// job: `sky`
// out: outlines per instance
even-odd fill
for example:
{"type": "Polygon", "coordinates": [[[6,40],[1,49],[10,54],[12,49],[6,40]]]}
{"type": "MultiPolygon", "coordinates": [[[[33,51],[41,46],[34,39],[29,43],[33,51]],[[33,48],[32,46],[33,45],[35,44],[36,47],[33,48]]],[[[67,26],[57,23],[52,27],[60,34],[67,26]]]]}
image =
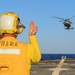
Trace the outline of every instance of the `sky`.
{"type": "MultiPolygon", "coordinates": [[[[69,18],[73,16],[75,16],[75,0],[0,0],[0,14],[7,12],[13,12],[19,15],[20,19],[22,24],[26,26],[26,28],[21,35],[20,33],[17,39],[23,42],[29,43],[29,29],[30,21],[33,20],[38,27],[38,30],[36,35],[39,46],[42,54],[44,53],[47,54],[45,53],[52,54],[75,54],[75,29],[72,30],[65,30],[64,28],[64,24],[63,26],[62,22],[58,22],[61,20],[59,19],[51,17],[54,16],[62,18],[69,18]]],[[[75,18],[72,18],[71,21],[73,22],[72,27],[74,27],[75,28],[75,18]]]]}

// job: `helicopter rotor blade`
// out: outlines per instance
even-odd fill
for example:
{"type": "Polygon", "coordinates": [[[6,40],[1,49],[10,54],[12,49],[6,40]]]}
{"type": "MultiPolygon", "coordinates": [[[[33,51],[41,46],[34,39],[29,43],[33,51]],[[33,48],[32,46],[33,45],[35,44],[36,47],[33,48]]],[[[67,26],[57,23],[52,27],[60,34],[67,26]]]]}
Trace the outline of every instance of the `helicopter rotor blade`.
{"type": "Polygon", "coordinates": [[[53,18],[63,19],[64,21],[64,18],[57,17],[53,16],[53,18]]]}
{"type": "Polygon", "coordinates": [[[62,20],[58,21],[60,22],[64,22],[66,20],[64,19],[62,20]]]}
{"type": "Polygon", "coordinates": [[[72,18],[68,18],[71,19],[75,17],[75,16],[70,17],[72,18]]]}

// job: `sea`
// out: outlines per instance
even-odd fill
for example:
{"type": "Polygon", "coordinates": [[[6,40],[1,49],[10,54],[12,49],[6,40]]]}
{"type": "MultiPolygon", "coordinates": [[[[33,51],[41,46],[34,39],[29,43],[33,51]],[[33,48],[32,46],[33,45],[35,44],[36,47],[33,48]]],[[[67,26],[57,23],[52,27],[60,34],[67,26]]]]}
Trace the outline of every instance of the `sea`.
{"type": "Polygon", "coordinates": [[[41,60],[59,60],[63,58],[61,57],[66,57],[66,59],[75,59],[75,54],[41,54],[42,56],[41,60]]]}

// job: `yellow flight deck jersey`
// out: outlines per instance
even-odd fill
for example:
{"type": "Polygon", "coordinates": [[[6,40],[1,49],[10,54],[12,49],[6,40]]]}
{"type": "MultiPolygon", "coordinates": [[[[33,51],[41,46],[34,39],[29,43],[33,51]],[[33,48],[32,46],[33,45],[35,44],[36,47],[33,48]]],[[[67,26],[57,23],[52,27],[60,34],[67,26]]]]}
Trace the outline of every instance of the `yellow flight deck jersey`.
{"type": "Polygon", "coordinates": [[[30,43],[29,44],[21,42],[17,40],[13,37],[5,37],[0,40],[0,75],[29,75],[30,71],[29,73],[31,65],[31,61],[32,63],[36,63],[40,61],[41,57],[40,49],[39,48],[35,35],[31,36],[29,36],[29,39],[30,43]]]}

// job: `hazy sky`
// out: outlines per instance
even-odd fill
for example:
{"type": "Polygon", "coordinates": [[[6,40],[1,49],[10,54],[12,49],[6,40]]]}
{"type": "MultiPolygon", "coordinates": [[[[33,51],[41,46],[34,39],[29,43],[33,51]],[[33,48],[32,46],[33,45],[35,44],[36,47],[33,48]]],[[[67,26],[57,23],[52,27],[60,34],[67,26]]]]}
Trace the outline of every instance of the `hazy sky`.
{"type": "MultiPolygon", "coordinates": [[[[29,35],[28,36],[29,29],[29,25],[31,20],[35,20],[34,21],[38,27],[38,31],[36,35],[41,51],[41,53],[62,53],[60,54],[65,53],[69,53],[74,54],[75,52],[75,29],[74,30],[70,30],[70,31],[64,29],[64,24],[63,26],[62,22],[58,22],[60,21],[60,19],[52,18],[52,16],[55,16],[63,18],[69,18],[73,16],[75,16],[75,0],[0,0],[0,14],[1,14],[5,12],[13,12],[18,14],[20,18],[22,23],[26,26],[26,28],[23,33],[19,35],[17,39],[24,42],[24,41],[28,43],[29,41],[28,37],[29,35]]],[[[74,27],[75,28],[75,18],[72,18],[71,21],[73,22],[72,27],[74,27]]]]}

